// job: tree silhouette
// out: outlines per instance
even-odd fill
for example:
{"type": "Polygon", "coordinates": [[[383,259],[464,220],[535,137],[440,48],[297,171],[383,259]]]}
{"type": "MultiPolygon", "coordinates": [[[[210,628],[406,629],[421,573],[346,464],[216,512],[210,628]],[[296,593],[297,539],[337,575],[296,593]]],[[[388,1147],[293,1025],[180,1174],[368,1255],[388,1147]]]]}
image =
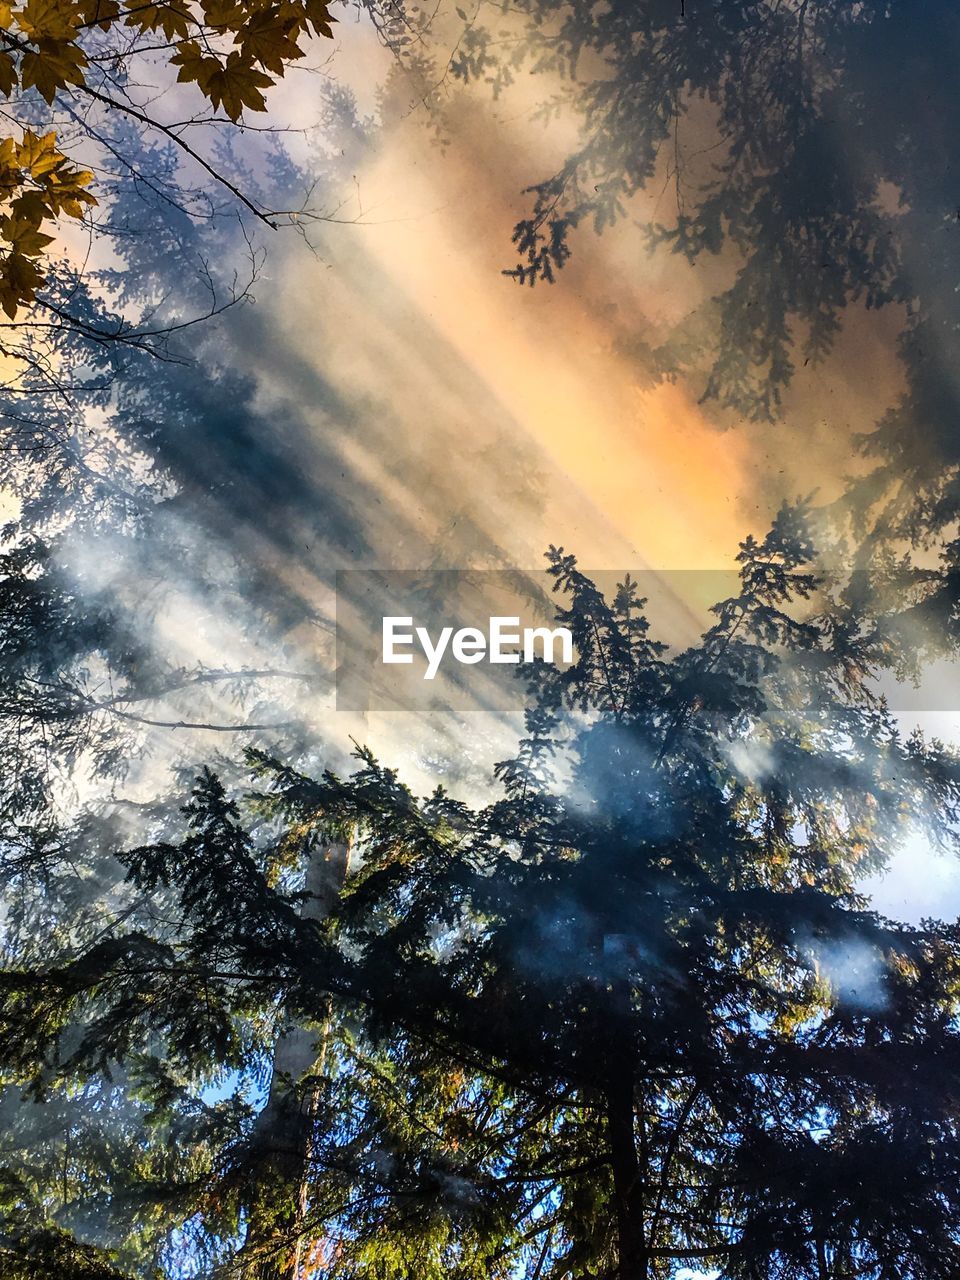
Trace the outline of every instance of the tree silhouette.
{"type": "MultiPolygon", "coordinates": [[[[294,1277],[662,1277],[691,1264],[744,1280],[908,1280],[957,1272],[957,926],[887,922],[870,909],[858,885],[910,838],[954,849],[960,776],[953,752],[899,731],[873,679],[957,638],[958,489],[949,347],[956,325],[949,101],[919,109],[917,67],[948,82],[958,20],[945,6],[573,4],[521,0],[531,25],[508,45],[469,20],[452,69],[501,82],[526,62],[567,76],[586,134],[571,162],[534,189],[535,211],[518,229],[519,280],[552,279],[579,224],[610,225],[673,149],[678,217],[649,236],[692,259],[726,249],[743,261],[719,308],[706,394],[757,416],[773,416],[798,360],[825,355],[850,301],[903,306],[907,393],[867,442],[879,465],[851,502],[865,574],[820,582],[805,513],[785,508],[766,539],[743,543],[741,586],[696,647],[677,655],[653,638],[634,582],[608,602],[561,549],[549,563],[578,652],[572,669],[535,668],[523,743],[496,771],[503,796],[488,805],[413,795],[365,749],[352,776],[307,776],[307,742],[249,754],[257,791],[234,801],[222,761],[196,778],[180,820],[163,805],[144,807],[142,834],[132,840],[122,807],[65,814],[62,793],[80,764],[119,779],[151,723],[186,723],[157,709],[176,691],[312,674],[177,667],[146,644],[110,589],[83,589],[65,554],[72,541],[137,557],[145,546],[203,582],[203,546],[183,544],[176,517],[187,509],[207,531],[271,500],[290,512],[315,505],[295,438],[257,414],[251,380],[224,367],[193,322],[233,307],[247,291],[222,265],[245,253],[254,279],[260,250],[230,215],[238,191],[261,212],[288,207],[298,176],[272,152],[270,180],[242,165],[222,206],[187,178],[175,144],[152,146],[128,111],[95,123],[123,162],[97,189],[108,200],[119,265],[92,276],[65,264],[47,266],[44,323],[15,321],[20,377],[2,392],[2,474],[21,502],[0,554],[0,845],[6,885],[0,1016],[0,1275],[294,1277]],[[717,141],[706,179],[686,170],[686,155],[717,141]],[[935,566],[900,555],[902,543],[940,553],[935,566]],[[688,104],[700,98],[695,145],[684,140],[688,104]],[[195,264],[169,296],[170,262],[195,264]]],[[[87,189],[29,118],[16,169],[40,190],[63,178],[61,213],[87,189]]],[[[264,574],[253,585],[265,625],[309,611],[264,574]]],[[[658,375],[684,368],[681,343],[649,355],[658,375]]],[[[12,254],[39,262],[44,244],[8,236],[12,254]]],[[[340,494],[321,515],[335,537],[340,494]]],[[[226,731],[266,722],[239,712],[226,731]]],[[[300,551],[284,525],[277,545],[300,551]]]]}
{"type": "MultiPolygon", "coordinates": [[[[312,1031],[312,1052],[280,1081],[297,1106],[296,1171],[271,1183],[275,1233],[258,1235],[257,1274],[290,1275],[292,1255],[330,1276],[670,1276],[687,1264],[739,1278],[917,1277],[950,1273],[957,1265],[957,933],[951,924],[898,925],[869,910],[857,883],[913,833],[953,849],[960,790],[958,759],[937,743],[903,737],[870,683],[879,655],[856,614],[811,571],[813,549],[802,510],[784,508],[766,539],[742,544],[740,593],[715,606],[716,621],[696,647],[675,655],[651,638],[633,582],[608,603],[562,549],[550,552],[550,568],[579,645],[572,668],[535,667],[525,737],[515,758],[498,766],[503,798],[475,809],[438,792],[420,801],[365,750],[354,776],[313,779],[260,752],[249,757],[260,782],[247,823],[214,774],[203,774],[186,809],[187,834],[122,853],[131,893],[128,912],[93,940],[11,960],[4,977],[4,1063],[43,1097],[120,1062],[163,1126],[186,1124],[201,1080],[217,1067],[255,1074],[263,1064],[262,1027],[274,1021],[312,1031]],[[316,872],[349,832],[351,864],[317,888],[316,872]]],[[[230,1275],[264,1156],[255,1124],[239,1115],[233,1142],[209,1130],[184,1214],[230,1275]]]]}
{"type": "Polygon", "coordinates": [[[450,68],[454,78],[488,83],[498,93],[521,76],[544,76],[543,113],[579,122],[579,143],[555,170],[539,177],[527,191],[532,207],[513,230],[519,257],[507,273],[523,284],[554,281],[573,251],[581,227],[598,231],[639,216],[638,245],[683,256],[691,265],[722,254],[733,279],[671,331],[622,334],[617,345],[647,380],[685,375],[706,401],[760,422],[783,419],[783,394],[804,366],[815,366],[830,354],[852,306],[893,310],[901,318],[897,350],[906,385],[893,404],[852,443],[851,470],[868,474],[850,482],[843,504],[830,513],[847,540],[836,556],[855,557],[889,612],[903,615],[890,637],[906,652],[952,650],[958,630],[956,523],[960,517],[958,406],[952,353],[959,330],[960,220],[952,186],[956,104],[933,86],[947,84],[960,35],[957,11],[945,2],[919,6],[904,0],[850,5],[831,0],[730,4],[709,0],[609,3],[521,0],[509,21],[483,5],[472,12],[450,68]],[[643,192],[659,196],[652,215],[633,199],[643,192]],[[913,561],[890,572],[890,559],[907,553],[913,561]]]}
{"type": "MultiPolygon", "coordinates": [[[[499,90],[522,73],[548,74],[561,82],[544,110],[568,113],[581,123],[580,143],[561,166],[531,186],[532,210],[514,229],[520,259],[509,273],[523,283],[553,280],[573,250],[573,233],[584,224],[601,232],[632,214],[631,198],[644,189],[664,190],[654,224],[644,223],[643,237],[693,261],[724,251],[738,269],[708,318],[713,332],[693,348],[697,367],[709,355],[702,394],[753,418],[773,419],[798,365],[819,361],[830,351],[846,308],[853,302],[905,309],[901,353],[911,388],[873,443],[894,455],[890,471],[908,486],[920,474],[933,484],[939,460],[953,461],[956,411],[949,356],[957,329],[958,217],[951,179],[956,105],[929,86],[947,84],[960,33],[956,10],[944,1],[920,7],[905,0],[845,4],[835,0],[726,4],[711,0],[644,0],[640,3],[566,3],[562,0],[519,0],[520,20],[509,24],[480,7],[460,44],[451,70],[463,80],[486,80],[499,90]]],[[[655,373],[674,373],[686,366],[683,344],[668,344],[650,356],[655,373]]]]}
{"type": "MultiPolygon", "coordinates": [[[[249,114],[266,112],[269,92],[293,66],[310,70],[310,55],[319,43],[328,59],[337,16],[323,0],[259,0],[231,5],[215,0],[158,5],[130,0],[30,0],[0,11],[0,89],[6,121],[0,144],[0,308],[5,314],[0,350],[10,378],[23,383],[29,395],[40,377],[65,394],[75,389],[59,368],[58,350],[73,338],[83,341],[95,366],[110,345],[165,356],[170,343],[248,299],[262,252],[254,247],[255,232],[290,227],[303,237],[310,226],[334,216],[334,208],[313,204],[310,178],[278,200],[273,168],[290,168],[275,140],[290,127],[279,119],[253,126],[249,114]],[[164,318],[146,308],[124,306],[124,289],[112,270],[100,270],[129,228],[117,222],[116,189],[133,188],[149,205],[164,203],[172,216],[201,223],[240,221],[249,244],[249,272],[225,279],[204,263],[196,274],[201,296],[196,311],[170,305],[164,318]],[[243,135],[243,162],[238,165],[233,150],[238,133],[243,135]]],[[[399,62],[416,43],[425,14],[407,16],[397,0],[349,0],[399,62]]],[[[183,272],[181,301],[196,292],[190,270],[183,272]]]]}

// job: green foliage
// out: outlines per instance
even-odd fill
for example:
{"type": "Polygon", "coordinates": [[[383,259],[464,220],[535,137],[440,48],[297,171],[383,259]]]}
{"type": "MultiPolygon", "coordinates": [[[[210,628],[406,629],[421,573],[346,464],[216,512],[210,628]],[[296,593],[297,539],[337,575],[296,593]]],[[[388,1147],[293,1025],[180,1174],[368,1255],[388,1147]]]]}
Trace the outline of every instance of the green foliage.
{"type": "Polygon", "coordinates": [[[190,1133],[164,1174],[175,1194],[153,1228],[159,1236],[177,1214],[196,1257],[261,1276],[316,1274],[372,1280],[616,1274],[669,1280],[682,1265],[702,1265],[734,1280],[816,1280],[846,1274],[912,1280],[957,1269],[960,937],[952,924],[897,925],[868,909],[858,882],[913,832],[953,849],[960,803],[960,762],[940,745],[902,736],[871,682],[878,658],[874,636],[810,568],[814,551],[803,510],[784,508],[767,537],[741,546],[741,584],[695,648],[675,654],[653,639],[631,581],[607,602],[562,548],[548,555],[563,618],[579,639],[572,669],[538,664],[530,680],[527,732],[514,759],[497,766],[503,796],[475,809],[438,791],[420,800],[364,748],[353,776],[312,778],[262,751],[248,757],[260,788],[241,809],[206,770],[186,807],[184,836],[122,853],[131,905],[103,937],[6,969],[2,1061],[40,1097],[121,1070],[126,1094],[146,1110],[148,1163],[162,1135],[190,1133]],[[266,1106],[207,1114],[197,1090],[220,1071],[270,1084],[266,1106]],[[311,911],[311,876],[349,832],[354,851],[338,896],[311,911]],[[275,1225],[241,1244],[250,1215],[275,1225]]]}
{"type": "Polygon", "coordinates": [[[514,229],[517,263],[508,273],[521,283],[551,282],[569,260],[578,228],[605,230],[636,215],[638,192],[656,196],[656,214],[641,216],[640,239],[697,263],[724,252],[734,277],[701,314],[687,318],[677,334],[623,333],[619,344],[648,377],[691,372],[701,381],[704,397],[758,420],[775,420],[797,370],[829,354],[850,305],[904,307],[901,347],[910,387],[871,444],[899,455],[889,478],[895,486],[916,470],[935,485],[940,449],[955,453],[956,394],[948,360],[958,323],[956,205],[950,180],[957,109],[949,94],[920,88],[950,84],[958,28],[957,9],[946,0],[920,6],[910,0],[805,0],[771,6],[762,0],[731,4],[710,0],[642,0],[631,4],[589,0],[519,0],[508,19],[481,6],[459,41],[450,72],[464,82],[487,82],[497,94],[525,74],[544,77],[541,114],[578,122],[581,136],[566,158],[527,189],[532,208],[514,229]]]}
{"type": "MultiPolygon", "coordinates": [[[[112,0],[29,0],[21,7],[0,5],[0,92],[12,106],[15,120],[22,96],[37,92],[49,108],[79,95],[150,125],[150,117],[122,92],[119,96],[95,74],[98,63],[110,62],[126,76],[137,62],[147,63],[159,47],[178,70],[178,80],[195,85],[206,100],[236,124],[245,111],[266,111],[264,92],[282,78],[288,65],[304,57],[301,41],[310,35],[332,37],[332,15],[323,0],[253,0],[249,3],[225,3],[221,0],[161,5],[129,0],[122,6],[112,0]]],[[[94,176],[89,170],[72,167],[56,148],[57,134],[52,130],[39,137],[28,128],[0,139],[0,237],[8,247],[0,256],[0,304],[11,320],[36,299],[45,277],[38,263],[54,237],[42,229],[64,215],[78,219],[98,201],[87,189],[94,176]]]]}
{"type": "Polygon", "coordinates": [[[3,1229],[0,1235],[0,1275],[5,1280],[34,1280],[38,1276],[45,1275],[62,1277],[66,1280],[129,1280],[129,1276],[115,1267],[108,1253],[93,1246],[78,1243],[71,1235],[46,1219],[42,1207],[33,1200],[29,1191],[16,1176],[0,1170],[0,1209],[3,1215],[3,1229]]]}

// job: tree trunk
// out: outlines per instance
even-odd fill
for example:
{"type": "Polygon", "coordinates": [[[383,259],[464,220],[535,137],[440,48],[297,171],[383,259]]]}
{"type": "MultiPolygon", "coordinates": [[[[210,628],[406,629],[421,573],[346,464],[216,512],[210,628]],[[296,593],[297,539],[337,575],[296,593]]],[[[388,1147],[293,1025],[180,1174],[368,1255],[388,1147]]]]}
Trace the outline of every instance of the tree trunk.
{"type": "Polygon", "coordinates": [[[649,1254],[644,1225],[644,1177],[637,1151],[635,1131],[635,1055],[627,1013],[628,996],[622,993],[616,1016],[622,1027],[614,1037],[607,1072],[605,1094],[608,1143],[613,1176],[618,1240],[619,1280],[648,1280],[649,1254]]]}
{"type": "MultiPolygon", "coordinates": [[[[318,1079],[324,1068],[331,1009],[328,1001],[326,1018],[310,1025],[288,1021],[275,1047],[268,1100],[257,1118],[251,1143],[255,1162],[246,1236],[239,1258],[242,1280],[297,1280],[303,1247],[302,1226],[307,1206],[312,1137],[319,1099],[318,1079]]],[[[342,840],[313,849],[306,867],[305,888],[309,895],[302,912],[304,919],[324,920],[335,907],[349,870],[350,844],[342,840]]]]}
{"type": "Polygon", "coordinates": [[[633,1074],[628,1081],[610,1082],[607,1093],[607,1121],[616,1210],[619,1260],[619,1280],[647,1280],[649,1262],[643,1219],[642,1173],[637,1156],[634,1129],[633,1074]]]}

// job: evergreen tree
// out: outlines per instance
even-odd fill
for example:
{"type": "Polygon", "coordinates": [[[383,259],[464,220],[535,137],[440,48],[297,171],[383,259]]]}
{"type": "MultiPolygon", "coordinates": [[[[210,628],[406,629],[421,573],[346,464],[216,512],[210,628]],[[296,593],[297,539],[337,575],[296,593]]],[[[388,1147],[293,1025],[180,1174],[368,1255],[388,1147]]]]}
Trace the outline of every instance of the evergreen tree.
{"type": "Polygon", "coordinates": [[[529,210],[513,228],[517,253],[507,273],[523,284],[556,280],[588,227],[600,233],[635,218],[637,251],[674,252],[695,267],[720,254],[730,268],[722,286],[676,325],[634,320],[613,324],[612,343],[644,382],[680,376],[708,402],[737,415],[774,423],[783,417],[782,396],[802,370],[825,361],[850,316],[862,333],[872,328],[861,312],[894,311],[904,388],[851,447],[866,458],[869,472],[848,493],[855,552],[912,613],[926,644],[943,648],[944,628],[955,635],[958,615],[956,526],[960,512],[960,439],[954,354],[960,322],[958,210],[952,180],[958,107],[947,90],[960,37],[960,13],[946,0],[920,6],[910,0],[792,0],[777,4],[715,0],[577,0],[518,0],[507,17],[482,5],[472,17],[450,64],[453,77],[503,90],[522,76],[545,76],[542,115],[579,126],[579,138],[561,163],[530,173],[529,210]],[[943,554],[940,574],[922,570],[891,583],[884,558],[933,544],[943,554]],[[655,195],[654,213],[636,196],[655,195]]]}
{"type": "MultiPolygon", "coordinates": [[[[126,153],[138,161],[135,174],[118,173],[108,193],[119,232],[118,268],[82,278],[63,265],[50,281],[89,324],[122,327],[121,311],[149,309],[166,335],[155,349],[119,342],[93,344],[73,326],[24,332],[29,371],[0,394],[1,481],[16,503],[0,555],[0,859],[3,870],[3,945],[6,958],[81,951],[110,933],[135,905],[114,852],[140,824],[156,838],[171,822],[163,796],[139,804],[112,798],[129,772],[150,756],[150,733],[204,728],[249,731],[277,719],[276,688],[307,688],[319,673],[186,666],[156,641],[150,624],[171,590],[209,592],[226,569],[233,574],[222,589],[242,591],[264,635],[276,636],[310,611],[254,566],[247,572],[226,554],[222,531],[244,500],[256,509],[271,499],[257,484],[284,484],[294,472],[291,440],[273,441],[252,403],[253,383],[223,368],[227,339],[216,319],[191,332],[191,349],[173,336],[176,318],[224,288],[229,297],[232,264],[250,246],[235,222],[195,219],[173,199],[178,169],[169,150],[149,146],[119,124],[126,153]],[[224,717],[185,715],[177,701],[208,689],[223,690],[236,710],[224,717]],[[222,432],[248,437],[247,461],[223,468],[222,432]],[[232,420],[209,410],[229,400],[232,420]]],[[[41,1101],[24,1096],[25,1078],[14,1071],[2,1075],[4,1210],[12,1244],[3,1264],[18,1276],[36,1265],[65,1276],[95,1274],[100,1246],[115,1250],[117,1267],[176,1267],[198,1253],[185,1208],[208,1149],[222,1150],[252,1116],[259,1085],[209,1102],[164,1071],[161,1062],[44,1090],[41,1101]],[[138,1213],[145,1187],[150,1210],[138,1213]]],[[[279,151],[273,167],[274,194],[301,179],[279,151]]],[[[315,520],[335,526],[338,510],[332,502],[315,520]]],[[[349,97],[338,95],[345,117],[352,119],[349,97]]],[[[150,914],[148,928],[154,937],[163,925],[150,914]]],[[[257,1046],[267,1067],[272,1042],[257,1046]]]]}
{"type": "MultiPolygon", "coordinates": [[[[553,280],[571,254],[571,233],[584,224],[602,232],[625,217],[633,194],[672,179],[676,202],[658,201],[659,224],[644,227],[652,239],[695,261],[728,245],[740,263],[732,285],[717,298],[714,354],[705,394],[761,418],[773,416],[798,362],[820,359],[830,348],[846,305],[859,298],[872,307],[900,301],[908,307],[903,349],[912,372],[921,346],[932,359],[936,340],[956,331],[956,238],[946,232],[956,213],[949,186],[954,106],[947,96],[922,87],[947,84],[958,32],[956,11],[944,1],[921,9],[907,0],[845,4],[838,0],[798,0],[772,8],[764,3],[723,4],[717,0],[642,0],[637,4],[519,0],[515,26],[480,11],[459,44],[451,70],[464,81],[485,80],[500,92],[524,70],[554,76],[561,86],[543,106],[548,119],[565,110],[582,125],[580,142],[559,167],[529,188],[533,211],[515,227],[518,281],[553,280]]],[[[927,376],[939,388],[926,407],[946,411],[945,388],[928,367],[927,376]]]]}
{"type": "Polygon", "coordinates": [[[742,544],[740,593],[716,606],[716,622],[693,650],[673,655],[651,637],[633,582],[608,603],[561,550],[549,562],[578,650],[572,668],[536,667],[525,734],[516,758],[498,765],[503,797],[477,810],[438,792],[420,801],[365,750],[353,777],[312,779],[261,752],[250,757],[261,783],[247,823],[209,772],[193,790],[186,837],[122,853],[134,899],[129,915],[96,941],[43,958],[11,956],[4,979],[4,1062],[41,1095],[75,1081],[96,1081],[108,1063],[158,1083],[151,1100],[164,1125],[184,1124],[200,1082],[217,1069],[264,1075],[270,1021],[301,1033],[310,1051],[287,1073],[275,1056],[273,1095],[297,1101],[296,1136],[283,1152],[264,1153],[256,1121],[240,1117],[233,1142],[209,1134],[185,1221],[228,1272],[254,1263],[285,1275],[298,1251],[306,1273],[371,1277],[590,1276],[669,1277],[686,1264],[745,1280],[925,1277],[957,1269],[957,932],[951,924],[899,925],[872,912],[857,885],[912,832],[952,849],[960,791],[959,761],[939,744],[901,735],[870,680],[883,656],[870,627],[810,569],[813,552],[802,511],[784,509],[766,539],[742,544]],[[341,890],[303,881],[350,833],[353,853],[341,890]],[[250,1171],[284,1154],[274,1168],[269,1231],[250,1171]],[[256,1259],[240,1244],[259,1214],[256,1259]]]}

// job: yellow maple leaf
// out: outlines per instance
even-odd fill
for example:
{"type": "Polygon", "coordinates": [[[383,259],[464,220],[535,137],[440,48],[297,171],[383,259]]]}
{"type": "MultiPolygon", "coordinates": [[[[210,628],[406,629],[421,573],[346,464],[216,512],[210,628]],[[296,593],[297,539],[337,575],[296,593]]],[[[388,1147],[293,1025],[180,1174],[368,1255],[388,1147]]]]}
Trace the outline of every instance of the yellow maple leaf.
{"type": "Polygon", "coordinates": [[[32,42],[47,40],[56,41],[70,41],[75,34],[76,25],[80,15],[75,4],[70,0],[28,0],[27,4],[13,14],[22,33],[32,42]]]}
{"type": "Polygon", "coordinates": [[[34,179],[39,179],[55,170],[66,158],[55,149],[56,135],[53,130],[39,137],[29,129],[25,129],[23,139],[17,149],[17,159],[22,168],[29,170],[34,179]]]}
{"type": "Polygon", "coordinates": [[[11,208],[13,218],[25,225],[29,225],[38,228],[43,219],[49,215],[51,211],[42,193],[36,190],[28,190],[23,192],[12,201],[11,208]]]}
{"type": "Polygon", "coordinates": [[[300,23],[295,15],[284,14],[280,7],[276,6],[258,12],[236,32],[235,39],[246,57],[259,63],[277,76],[283,76],[286,62],[298,59],[304,56],[296,41],[300,23]]]}
{"type": "Polygon", "coordinates": [[[85,211],[84,204],[95,206],[99,203],[92,194],[85,192],[79,192],[64,198],[58,198],[58,208],[71,217],[82,219],[85,211]]]}
{"type": "Polygon", "coordinates": [[[7,253],[0,256],[0,305],[11,319],[15,320],[20,303],[33,301],[44,279],[31,260],[19,253],[7,253]]]}
{"type": "Polygon", "coordinates": [[[5,53],[0,53],[0,92],[5,98],[10,96],[17,82],[17,73],[15,65],[11,56],[5,53]]]}
{"type": "Polygon", "coordinates": [[[105,32],[119,16],[121,11],[118,3],[114,0],[79,0],[78,9],[83,25],[95,25],[105,32]]]}
{"type": "Polygon", "coordinates": [[[16,215],[7,215],[0,219],[0,237],[12,245],[16,253],[29,257],[38,257],[47,245],[53,242],[54,237],[41,233],[32,219],[16,215]]]}
{"type": "Polygon", "coordinates": [[[172,57],[171,62],[180,68],[178,75],[178,82],[196,82],[202,91],[206,94],[211,77],[220,70],[220,63],[216,58],[204,53],[196,41],[184,41],[180,45],[176,54],[172,57]]]}
{"type": "Polygon", "coordinates": [[[204,16],[204,20],[207,25],[220,29],[234,29],[242,23],[248,15],[249,7],[241,4],[236,0],[201,0],[204,16]]]}
{"type": "Polygon", "coordinates": [[[237,52],[231,52],[225,65],[210,77],[205,92],[215,108],[222,106],[229,118],[237,122],[245,108],[257,111],[266,111],[266,103],[261,90],[272,85],[274,81],[271,77],[253,67],[250,61],[237,52]]]}
{"type": "Polygon", "coordinates": [[[337,20],[331,16],[328,4],[321,0],[304,0],[303,8],[309,22],[316,34],[332,39],[333,33],[331,24],[337,20]]]}
{"type": "Polygon", "coordinates": [[[15,318],[20,304],[33,301],[36,295],[36,291],[44,281],[44,277],[35,264],[21,253],[13,251],[4,256],[0,255],[0,305],[11,320],[15,318]]]}
{"type": "Polygon", "coordinates": [[[137,26],[144,30],[152,31],[160,27],[167,39],[186,36],[193,21],[189,12],[185,7],[170,3],[145,3],[141,0],[127,0],[127,8],[126,25],[137,26]]]}
{"type": "Polygon", "coordinates": [[[87,65],[86,56],[77,45],[44,39],[38,42],[38,51],[24,54],[21,64],[21,83],[24,89],[35,87],[48,104],[52,105],[58,90],[69,84],[82,85],[85,79],[82,68],[87,65]]]}

